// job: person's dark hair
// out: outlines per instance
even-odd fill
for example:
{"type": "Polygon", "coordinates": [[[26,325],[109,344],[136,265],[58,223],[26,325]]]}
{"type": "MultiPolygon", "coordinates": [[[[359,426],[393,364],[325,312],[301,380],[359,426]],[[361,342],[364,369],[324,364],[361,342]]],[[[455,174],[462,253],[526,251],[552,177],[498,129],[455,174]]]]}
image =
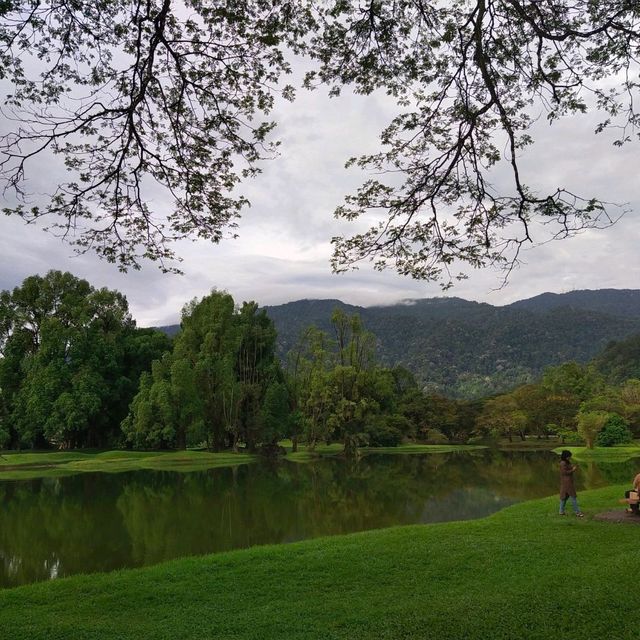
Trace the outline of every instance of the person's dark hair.
{"type": "Polygon", "coordinates": [[[571,459],[572,453],[572,452],[568,450],[563,450],[560,455],[561,461],[568,461],[570,457],[571,459]]]}

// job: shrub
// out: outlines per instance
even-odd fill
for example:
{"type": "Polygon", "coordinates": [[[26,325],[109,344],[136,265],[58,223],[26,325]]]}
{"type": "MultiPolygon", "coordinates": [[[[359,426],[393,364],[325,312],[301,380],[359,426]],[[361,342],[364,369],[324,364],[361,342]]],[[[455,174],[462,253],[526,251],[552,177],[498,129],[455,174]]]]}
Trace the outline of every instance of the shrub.
{"type": "Polygon", "coordinates": [[[596,441],[596,445],[604,447],[609,447],[614,445],[630,443],[632,440],[632,435],[629,429],[628,422],[618,414],[613,414],[607,421],[603,428],[598,435],[596,441]]]}
{"type": "Polygon", "coordinates": [[[402,416],[392,415],[390,416],[380,416],[367,426],[366,431],[369,442],[369,446],[376,447],[398,446],[402,442],[403,434],[409,429],[411,422],[402,416]]]}
{"type": "Polygon", "coordinates": [[[559,437],[562,444],[576,444],[584,442],[580,435],[576,431],[565,427],[561,427],[554,423],[550,423],[546,425],[547,431],[551,434],[557,435],[559,437]]]}
{"type": "Polygon", "coordinates": [[[437,429],[432,428],[428,430],[427,437],[425,441],[429,444],[446,444],[450,442],[447,436],[437,429]]]}

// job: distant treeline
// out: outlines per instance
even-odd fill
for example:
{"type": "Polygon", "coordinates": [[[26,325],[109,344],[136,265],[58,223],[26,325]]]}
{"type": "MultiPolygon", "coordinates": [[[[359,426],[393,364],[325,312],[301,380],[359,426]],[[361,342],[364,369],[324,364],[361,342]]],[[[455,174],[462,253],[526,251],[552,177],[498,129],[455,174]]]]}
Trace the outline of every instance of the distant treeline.
{"type": "Polygon", "coordinates": [[[301,300],[267,308],[267,314],[274,320],[278,335],[278,353],[284,359],[307,326],[313,325],[330,332],[331,313],[337,306],[350,315],[358,314],[368,330],[376,334],[378,362],[386,366],[401,365],[413,372],[422,387],[449,397],[476,399],[511,390],[516,386],[539,380],[546,368],[570,361],[588,363],[613,340],[622,340],[640,332],[640,290],[601,290],[542,296],[501,307],[451,297],[416,300],[410,303],[365,308],[347,305],[337,300],[301,300]]]}
{"type": "Polygon", "coordinates": [[[590,365],[569,363],[547,369],[539,382],[518,387],[509,393],[474,401],[456,400],[433,393],[403,366],[383,367],[376,358],[376,337],[365,329],[359,315],[334,308],[325,331],[313,326],[303,328],[284,361],[277,356],[277,336],[273,320],[253,302],[237,305],[228,293],[215,291],[184,306],[180,332],[172,339],[158,330],[136,328],[122,293],[96,288],[68,273],[52,271],[45,276],[30,276],[17,289],[0,293],[0,446],[9,448],[84,447],[182,448],[202,445],[214,450],[243,448],[275,453],[283,437],[313,448],[317,443],[343,442],[347,454],[354,454],[359,446],[394,446],[405,440],[438,442],[557,435],[565,439],[608,444],[629,440],[640,424],[640,336],[609,347],[590,365]]]}

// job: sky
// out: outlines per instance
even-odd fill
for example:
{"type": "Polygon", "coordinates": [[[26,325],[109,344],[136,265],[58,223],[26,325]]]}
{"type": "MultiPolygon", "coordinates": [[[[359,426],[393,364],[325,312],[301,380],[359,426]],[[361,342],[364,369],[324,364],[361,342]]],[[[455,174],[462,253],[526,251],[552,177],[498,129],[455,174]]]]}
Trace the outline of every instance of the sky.
{"type": "MultiPolygon", "coordinates": [[[[330,272],[331,237],[349,231],[347,223],[333,219],[333,209],[367,177],[357,169],[344,169],[347,158],[378,149],[378,134],[394,114],[393,103],[384,96],[352,96],[330,99],[321,91],[301,93],[295,103],[279,106],[274,115],[280,123],[275,136],[282,141],[280,157],[263,164],[263,174],[244,185],[243,190],[253,205],[244,212],[239,224],[239,238],[215,245],[204,241],[182,242],[176,246],[184,276],[164,274],[152,263],[146,263],[141,271],[124,274],[92,254],[75,256],[72,248],[35,226],[7,216],[0,217],[0,289],[13,289],[29,275],[55,269],[69,271],[98,287],[117,289],[126,295],[134,318],[141,327],[177,323],[182,306],[193,298],[205,295],[213,288],[229,291],[237,302],[254,299],[261,305],[273,305],[306,298],[334,298],[361,306],[392,304],[407,299],[447,295],[501,305],[549,291],[559,293],[577,289],[640,288],[640,179],[640,146],[612,147],[613,136],[606,133],[594,136],[595,120],[590,116],[575,116],[551,125],[541,121],[535,128],[536,143],[524,155],[525,182],[540,187],[563,187],[614,202],[625,203],[629,212],[610,229],[587,231],[576,237],[531,248],[523,252],[523,264],[512,273],[505,287],[500,272],[476,269],[444,294],[438,283],[425,283],[397,275],[390,269],[381,273],[364,264],[356,271],[336,275],[330,272]]],[[[53,159],[40,159],[32,165],[28,186],[35,192],[52,191],[62,171],[53,159]]],[[[169,204],[158,200],[158,209],[169,204]]]]}

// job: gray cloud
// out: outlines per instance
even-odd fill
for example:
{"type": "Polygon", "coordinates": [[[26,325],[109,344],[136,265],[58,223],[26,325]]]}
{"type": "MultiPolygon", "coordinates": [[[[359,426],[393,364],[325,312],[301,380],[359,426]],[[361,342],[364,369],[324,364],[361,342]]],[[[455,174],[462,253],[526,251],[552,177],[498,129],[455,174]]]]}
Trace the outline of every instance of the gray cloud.
{"type": "MultiPolygon", "coordinates": [[[[118,289],[127,295],[133,313],[141,325],[175,323],[183,304],[215,287],[228,290],[238,302],[253,298],[261,304],[276,304],[300,298],[337,298],[359,305],[385,304],[409,298],[443,295],[438,285],[403,278],[390,271],[379,273],[366,264],[357,271],[339,275],[329,273],[330,237],[349,231],[347,224],[332,217],[335,206],[365,178],[356,170],[344,171],[343,164],[349,156],[375,150],[379,131],[393,115],[392,103],[384,96],[348,96],[332,101],[320,92],[302,94],[296,104],[280,106],[276,115],[282,124],[276,134],[283,140],[281,157],[265,164],[263,174],[243,187],[252,202],[239,224],[240,239],[214,245],[203,242],[181,242],[177,248],[183,259],[184,276],[164,275],[150,263],[142,271],[123,274],[90,254],[74,258],[72,249],[34,226],[9,218],[0,219],[0,288],[7,289],[18,285],[24,277],[53,268],[68,270],[96,285],[118,289]]],[[[526,151],[523,161],[529,183],[542,189],[564,186],[575,191],[629,204],[633,211],[610,229],[586,232],[574,238],[529,249],[523,253],[523,264],[512,273],[508,287],[499,289],[502,275],[493,271],[468,271],[469,277],[447,294],[501,305],[546,291],[558,292],[581,288],[637,288],[640,277],[638,207],[640,200],[637,181],[638,147],[613,148],[608,135],[592,136],[593,118],[570,118],[551,127],[540,121],[535,127],[536,145],[526,151]]],[[[64,171],[43,161],[34,164],[32,184],[38,191],[51,190],[64,171]]],[[[170,204],[160,193],[155,204],[160,216],[170,204]]],[[[544,240],[545,229],[536,229],[544,240]]],[[[505,179],[497,173],[496,184],[505,179]]]]}

